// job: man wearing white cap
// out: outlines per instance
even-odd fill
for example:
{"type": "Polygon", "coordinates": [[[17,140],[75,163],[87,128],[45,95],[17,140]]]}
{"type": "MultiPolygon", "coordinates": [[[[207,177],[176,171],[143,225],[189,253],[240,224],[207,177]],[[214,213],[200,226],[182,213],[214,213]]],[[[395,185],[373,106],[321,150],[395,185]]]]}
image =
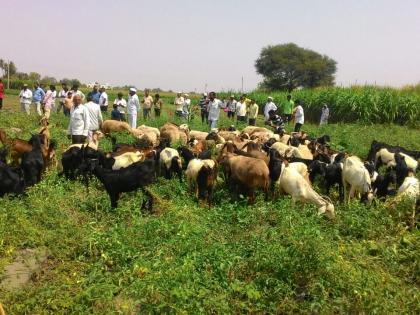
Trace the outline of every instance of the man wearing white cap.
{"type": "Polygon", "coordinates": [[[137,113],[140,109],[140,105],[138,96],[136,94],[136,89],[134,88],[130,88],[129,91],[129,95],[127,105],[127,114],[128,122],[131,128],[136,128],[137,122],[137,113]]]}
{"type": "Polygon", "coordinates": [[[270,118],[269,112],[272,110],[277,111],[277,107],[273,101],[273,98],[270,96],[269,96],[265,105],[264,110],[265,123],[269,122],[270,118]]]}

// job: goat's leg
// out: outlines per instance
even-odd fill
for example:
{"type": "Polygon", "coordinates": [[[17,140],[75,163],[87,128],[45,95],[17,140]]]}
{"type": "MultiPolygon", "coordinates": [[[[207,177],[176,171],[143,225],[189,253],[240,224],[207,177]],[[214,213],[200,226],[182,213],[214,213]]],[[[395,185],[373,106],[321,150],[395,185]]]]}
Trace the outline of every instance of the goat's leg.
{"type": "Polygon", "coordinates": [[[109,192],[109,194],[111,202],[111,207],[112,209],[117,208],[118,205],[119,193],[115,192],[109,192]]]}

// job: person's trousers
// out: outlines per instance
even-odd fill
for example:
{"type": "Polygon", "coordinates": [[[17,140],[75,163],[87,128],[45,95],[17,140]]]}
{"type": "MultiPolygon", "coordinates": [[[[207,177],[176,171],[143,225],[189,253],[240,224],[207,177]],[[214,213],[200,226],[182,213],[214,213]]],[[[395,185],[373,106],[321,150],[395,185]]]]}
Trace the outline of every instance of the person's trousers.
{"type": "Polygon", "coordinates": [[[215,128],[217,128],[217,126],[218,120],[209,120],[210,131],[211,130],[215,128]]]}
{"type": "Polygon", "coordinates": [[[208,112],[205,110],[201,110],[201,119],[203,124],[204,122],[208,123],[208,112]]]}
{"type": "Polygon", "coordinates": [[[0,109],[2,109],[3,103],[3,98],[0,98],[0,109]]]}
{"type": "Polygon", "coordinates": [[[298,123],[295,124],[294,132],[299,132],[302,126],[302,124],[298,123]]]}
{"type": "Polygon", "coordinates": [[[108,110],[108,106],[100,106],[100,110],[103,112],[107,112],[108,110]]]}
{"type": "Polygon", "coordinates": [[[150,108],[143,108],[143,118],[145,119],[150,118],[150,108]]]}
{"type": "Polygon", "coordinates": [[[254,118],[250,118],[249,121],[249,125],[251,126],[255,126],[256,124],[256,119],[254,118]]]}
{"type": "Polygon", "coordinates": [[[227,114],[228,118],[230,118],[234,119],[235,114],[236,113],[232,111],[228,111],[227,114]]]}
{"type": "Polygon", "coordinates": [[[41,103],[42,102],[33,102],[34,108],[35,106],[36,111],[39,116],[42,116],[41,103]]]}
{"type": "Polygon", "coordinates": [[[21,110],[22,112],[26,112],[27,115],[30,115],[30,104],[28,103],[21,103],[21,110]]]}
{"type": "Polygon", "coordinates": [[[245,120],[245,116],[237,116],[237,121],[244,122],[245,120]]]}
{"type": "Polygon", "coordinates": [[[84,144],[86,140],[87,137],[82,135],[72,135],[72,144],[84,144]]]}
{"type": "Polygon", "coordinates": [[[157,108],[154,109],[155,115],[155,117],[160,117],[161,111],[160,107],[159,109],[157,108]]]}
{"type": "Polygon", "coordinates": [[[129,124],[131,128],[136,128],[137,124],[137,114],[130,114],[126,115],[128,116],[128,124],[129,124]]]}
{"type": "Polygon", "coordinates": [[[50,117],[51,109],[47,108],[44,108],[44,117],[47,119],[51,118],[50,117]]]}

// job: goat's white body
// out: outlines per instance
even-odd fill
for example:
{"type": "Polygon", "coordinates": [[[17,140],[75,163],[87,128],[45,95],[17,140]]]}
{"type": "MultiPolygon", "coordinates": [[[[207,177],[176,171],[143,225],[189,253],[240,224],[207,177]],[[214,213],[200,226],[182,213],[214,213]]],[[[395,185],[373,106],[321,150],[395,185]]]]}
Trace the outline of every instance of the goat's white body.
{"type": "Polygon", "coordinates": [[[172,160],[174,157],[178,157],[180,161],[180,157],[178,151],[172,148],[166,148],[160,152],[160,165],[164,165],[167,170],[169,170],[171,166],[172,160]]]}
{"type": "Polygon", "coordinates": [[[285,167],[282,171],[280,177],[280,190],[292,196],[293,205],[297,201],[304,203],[310,203],[315,204],[318,208],[318,214],[322,214],[326,212],[330,217],[334,216],[334,205],[319,195],[304,178],[298,171],[295,167],[285,167]]]}
{"type": "Polygon", "coordinates": [[[132,164],[144,160],[144,154],[137,151],[138,152],[127,152],[118,156],[114,157],[115,162],[114,163],[112,167],[112,170],[119,170],[119,169],[127,167],[132,164]]]}
{"type": "Polygon", "coordinates": [[[364,193],[368,193],[371,189],[371,179],[368,171],[365,167],[362,161],[356,156],[350,156],[345,159],[343,165],[342,179],[343,181],[344,191],[346,194],[347,185],[350,185],[350,190],[348,196],[348,201],[353,197],[356,192],[363,194],[364,193]]]}
{"type": "Polygon", "coordinates": [[[412,176],[407,176],[401,186],[399,187],[398,192],[398,196],[406,196],[411,198],[416,199],[420,196],[420,192],[419,181],[416,177],[412,176]]]}
{"type": "MultiPolygon", "coordinates": [[[[395,157],[395,153],[390,152],[385,148],[381,148],[376,154],[375,158],[375,162],[377,162],[379,158],[387,167],[395,167],[396,165],[395,157]]],[[[408,168],[413,171],[415,172],[416,171],[418,167],[418,163],[415,159],[408,155],[404,153],[400,152],[400,155],[403,156],[408,168]]]]}

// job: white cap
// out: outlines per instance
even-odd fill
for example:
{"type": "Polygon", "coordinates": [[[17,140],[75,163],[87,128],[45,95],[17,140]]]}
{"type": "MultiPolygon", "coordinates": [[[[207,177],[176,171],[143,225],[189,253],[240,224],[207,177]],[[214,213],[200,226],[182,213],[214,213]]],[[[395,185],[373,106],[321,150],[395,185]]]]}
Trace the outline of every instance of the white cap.
{"type": "Polygon", "coordinates": [[[137,92],[135,88],[130,88],[129,91],[136,93],[137,92]]]}
{"type": "Polygon", "coordinates": [[[189,97],[189,94],[185,93],[184,92],[184,96],[189,97]]]}
{"type": "Polygon", "coordinates": [[[208,95],[206,91],[205,93],[204,91],[203,96],[207,96],[208,95]]]}
{"type": "Polygon", "coordinates": [[[272,100],[274,99],[270,96],[267,98],[272,100]]]}

